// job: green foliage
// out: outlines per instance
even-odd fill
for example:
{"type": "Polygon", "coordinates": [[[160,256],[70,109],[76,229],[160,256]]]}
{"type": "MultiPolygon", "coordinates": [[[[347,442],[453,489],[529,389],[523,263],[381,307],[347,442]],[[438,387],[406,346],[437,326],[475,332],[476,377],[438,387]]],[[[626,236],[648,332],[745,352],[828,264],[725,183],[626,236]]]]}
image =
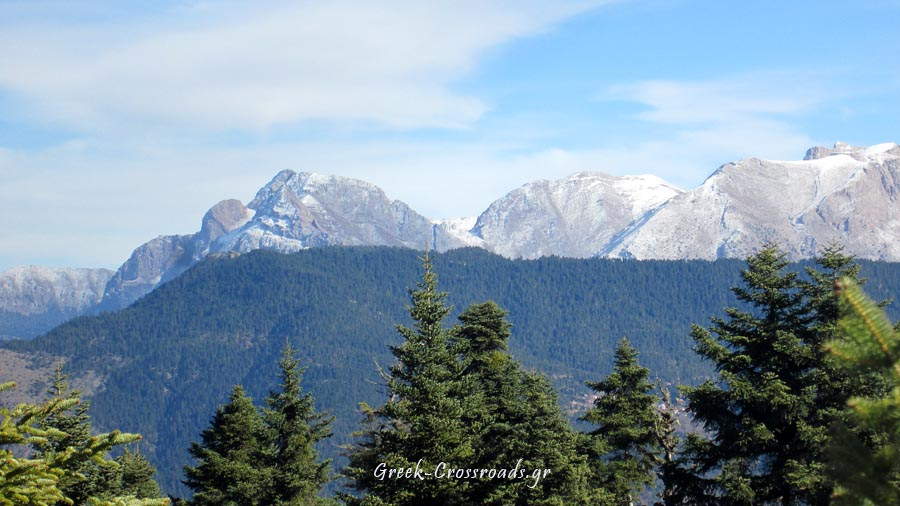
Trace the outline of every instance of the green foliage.
{"type": "Polygon", "coordinates": [[[851,374],[864,375],[875,372],[884,376],[891,388],[882,396],[850,398],[848,404],[852,411],[850,422],[860,431],[868,436],[870,442],[864,441],[845,426],[835,426],[836,435],[831,446],[833,475],[838,484],[835,494],[835,504],[857,505],[862,504],[885,506],[900,505],[900,332],[890,322],[882,310],[868,298],[851,278],[843,278],[836,286],[840,296],[842,318],[839,323],[839,338],[829,341],[825,346],[835,358],[836,365],[851,374]]]}
{"type": "MultiPolygon", "coordinates": [[[[65,451],[69,446],[81,451],[88,445],[93,431],[89,413],[89,403],[81,400],[79,392],[69,388],[67,378],[63,373],[61,367],[56,367],[48,392],[50,398],[63,400],[70,399],[77,401],[72,408],[52,413],[40,422],[41,429],[56,429],[66,435],[31,445],[38,458],[51,458],[55,454],[65,451]]],[[[59,482],[59,486],[65,496],[77,504],[82,504],[91,497],[104,495],[110,491],[111,483],[115,478],[115,466],[111,465],[107,459],[98,460],[90,457],[90,453],[82,452],[79,457],[68,459],[64,467],[66,472],[59,482]]]]}
{"type": "MultiPolygon", "coordinates": [[[[379,479],[374,472],[380,463],[391,468],[416,468],[425,476],[434,476],[441,462],[453,468],[464,468],[474,455],[473,438],[465,424],[464,413],[471,403],[472,383],[462,376],[461,364],[452,345],[450,332],[442,323],[451,310],[445,303],[446,294],[437,290],[437,277],[426,252],[423,278],[410,293],[412,303],[408,310],[415,326],[398,325],[397,330],[404,341],[390,349],[396,360],[385,377],[389,400],[376,410],[362,405],[366,418],[366,428],[358,434],[360,442],[350,450],[349,463],[345,473],[351,480],[353,488],[376,500],[397,506],[423,504],[465,504],[467,481],[440,479],[379,479]]],[[[361,500],[347,496],[346,501],[351,504],[364,504],[361,500]]]]}
{"type": "Polygon", "coordinates": [[[602,381],[587,383],[597,396],[591,408],[581,418],[596,427],[588,434],[587,451],[592,469],[592,481],[596,487],[606,489],[612,496],[614,504],[631,504],[643,488],[653,483],[660,450],[660,438],[669,437],[659,433],[661,420],[655,404],[657,399],[652,392],[653,386],[649,381],[649,370],[638,363],[638,352],[624,338],[616,348],[614,371],[602,381]]]}
{"type": "Polygon", "coordinates": [[[162,495],[154,478],[155,470],[143,456],[128,449],[114,460],[94,455],[90,449],[92,444],[92,423],[88,413],[89,404],[81,399],[80,391],[70,389],[66,375],[57,366],[47,392],[50,398],[63,401],[72,399],[76,403],[69,408],[53,412],[39,422],[40,429],[59,432],[60,437],[33,442],[31,446],[37,458],[50,459],[71,449],[75,450],[73,457],[66,460],[62,466],[64,473],[57,484],[64,496],[76,504],[83,504],[92,500],[97,501],[122,497],[133,497],[139,499],[157,499],[162,495]]]}
{"type": "Polygon", "coordinates": [[[88,506],[169,506],[171,503],[169,499],[154,499],[142,498],[131,496],[126,496],[124,497],[119,497],[104,500],[95,498],[90,498],[85,504],[88,506]]]}
{"type": "MultiPolygon", "coordinates": [[[[108,433],[87,436],[76,444],[63,445],[71,436],[52,425],[51,421],[66,417],[66,411],[79,408],[80,400],[76,397],[53,397],[39,405],[21,404],[13,408],[0,407],[0,505],[50,506],[57,504],[78,504],[64,493],[65,484],[76,483],[87,478],[80,471],[84,462],[93,462],[101,466],[117,467],[115,463],[110,464],[104,457],[111,448],[138,440],[140,436],[116,431],[108,433]],[[46,449],[34,458],[17,457],[13,450],[27,445],[46,449]]],[[[0,384],[0,393],[13,388],[16,384],[10,382],[0,384]]],[[[169,504],[165,501],[152,504],[169,504]]],[[[85,501],[95,499],[86,497],[85,501]]]]}
{"type": "MultiPolygon", "coordinates": [[[[188,451],[235,383],[243,384],[253,398],[264,399],[277,372],[278,354],[286,340],[296,347],[305,365],[304,381],[320,408],[335,415],[334,437],[317,448],[323,457],[334,458],[336,467],[344,465],[338,451],[357,427],[357,402],[380,405],[384,394],[373,362],[389,365],[394,359],[387,346],[401,344],[393,323],[411,321],[401,304],[407,290],[420,276],[416,251],[389,248],[339,247],[311,249],[287,256],[259,250],[232,258],[209,258],[122,311],[75,319],[32,341],[0,343],[1,347],[38,357],[67,356],[67,371],[74,377],[102,378],[102,394],[92,398],[91,413],[95,427],[142,433],[145,456],[158,467],[160,484],[166,493],[186,495],[180,469],[191,460],[188,451]]],[[[589,394],[583,383],[609,373],[616,341],[604,336],[627,336],[642,353],[640,361],[668,384],[697,384],[714,370],[691,351],[690,326],[736,302],[728,287],[738,283],[742,261],[624,261],[605,259],[568,259],[508,260],[479,249],[462,249],[432,256],[450,305],[463,309],[474,301],[493,300],[508,310],[517,330],[509,339],[509,352],[529,370],[540,370],[551,378],[569,415],[589,394]]],[[[900,292],[900,264],[863,262],[864,274],[872,279],[865,287],[878,298],[900,292]]]]}
{"type": "Polygon", "coordinates": [[[201,443],[191,444],[190,453],[198,463],[194,466],[185,466],[186,484],[195,492],[191,504],[199,506],[209,505],[260,506],[268,504],[265,500],[275,483],[270,467],[261,465],[271,459],[271,452],[266,444],[271,438],[259,412],[241,386],[235,386],[228,403],[217,410],[210,425],[201,435],[201,443]]]}
{"type": "Polygon", "coordinates": [[[265,463],[272,469],[273,485],[267,505],[311,505],[320,503],[318,496],[323,486],[331,480],[330,472],[331,460],[319,461],[315,445],[332,435],[330,428],[333,418],[315,411],[312,394],[303,392],[301,385],[302,372],[292,346],[286,345],[280,361],[281,382],[280,390],[271,393],[267,400],[267,408],[263,418],[268,434],[272,439],[269,444],[272,448],[271,460],[265,463]]]}
{"type": "Polygon", "coordinates": [[[115,461],[118,465],[117,482],[114,491],[114,495],[120,497],[130,497],[138,499],[149,499],[158,498],[162,496],[159,486],[155,479],[156,470],[140,452],[126,448],[120,456],[116,457],[115,461]]]}
{"type": "Polygon", "coordinates": [[[690,411],[712,434],[710,439],[688,438],[686,453],[697,468],[697,478],[710,495],[702,498],[706,503],[762,504],[780,501],[791,505],[796,499],[794,485],[788,482],[789,467],[794,467],[795,457],[808,454],[819,441],[803,439],[802,427],[808,416],[813,392],[803,389],[802,375],[806,369],[798,362],[808,355],[808,348],[797,333],[804,325],[804,307],[796,273],[786,271],[787,263],[775,248],[768,248],[748,259],[748,269],[743,272],[744,286],[735,288],[738,298],[750,306],[750,312],[728,307],[726,314],[729,319],[714,318],[711,331],[696,325],[692,332],[699,354],[715,363],[719,374],[719,382],[707,381],[696,387],[684,388],[690,411]]]}
{"type": "Polygon", "coordinates": [[[576,436],[559,408],[556,393],[544,375],[526,372],[507,352],[510,328],[505,311],[493,302],[470,305],[459,317],[460,324],[456,331],[457,347],[465,364],[464,373],[473,389],[465,415],[465,424],[475,435],[474,453],[467,466],[476,469],[502,469],[514,467],[518,463],[523,469],[550,469],[550,474],[536,483],[524,480],[483,480],[472,483],[466,494],[466,504],[503,505],[551,504],[596,504],[587,483],[588,471],[586,459],[578,453],[576,436]]]}
{"type": "MultiPolygon", "coordinates": [[[[60,478],[65,474],[61,465],[74,451],[58,455],[56,460],[17,458],[9,446],[31,444],[65,436],[64,434],[40,429],[36,423],[52,414],[75,404],[75,400],[52,400],[42,405],[20,405],[13,408],[0,407],[0,504],[5,506],[20,504],[50,505],[66,500],[58,486],[60,478]]],[[[15,387],[13,382],[0,384],[0,393],[15,387]]]]}
{"type": "Polygon", "coordinates": [[[857,274],[858,268],[836,248],[827,249],[815,268],[808,269],[809,281],[790,271],[782,253],[770,246],[748,259],[748,268],[743,272],[744,286],[735,288],[736,296],[750,307],[748,311],[726,308],[726,318],[714,318],[711,330],[696,326],[692,332],[699,354],[715,364],[720,379],[684,389],[690,411],[709,433],[709,437],[695,434],[686,440],[684,459],[693,473],[693,479],[680,484],[693,501],[703,504],[828,504],[834,486],[826,474],[825,448],[830,438],[828,427],[846,417],[845,403],[850,396],[879,392],[882,382],[870,375],[849,375],[837,370],[826,360],[822,343],[834,336],[837,321],[836,300],[830,288],[838,277],[857,274]]]}
{"type": "Polygon", "coordinates": [[[198,505],[273,506],[330,504],[318,496],[323,485],[330,480],[330,460],[319,461],[315,444],[330,436],[331,418],[317,412],[311,395],[302,391],[301,380],[302,372],[292,347],[286,345],[279,362],[281,382],[278,390],[269,393],[264,411],[256,408],[241,386],[234,386],[229,403],[218,408],[209,427],[201,434],[201,442],[191,444],[190,453],[197,462],[195,466],[185,466],[186,483],[194,492],[191,504],[198,505]]]}

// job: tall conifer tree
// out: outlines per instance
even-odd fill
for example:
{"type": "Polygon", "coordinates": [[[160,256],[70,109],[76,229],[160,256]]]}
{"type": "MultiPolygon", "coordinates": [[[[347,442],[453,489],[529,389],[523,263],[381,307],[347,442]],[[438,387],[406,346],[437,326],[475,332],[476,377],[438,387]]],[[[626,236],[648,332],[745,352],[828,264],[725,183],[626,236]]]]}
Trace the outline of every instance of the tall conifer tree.
{"type": "Polygon", "coordinates": [[[478,438],[471,467],[479,469],[508,469],[519,463],[523,469],[550,469],[550,474],[535,484],[527,480],[483,480],[473,484],[467,495],[467,504],[506,505],[551,504],[595,504],[589,496],[587,462],[577,451],[577,438],[558,406],[556,394],[544,376],[525,372],[507,351],[510,328],[505,311],[493,302],[472,305],[459,316],[460,324],[457,331],[458,346],[466,364],[465,372],[476,389],[466,415],[468,423],[478,438]]]}
{"type": "Polygon", "coordinates": [[[402,325],[396,327],[404,342],[390,349],[397,361],[385,375],[389,400],[376,410],[362,404],[367,417],[365,429],[357,434],[361,441],[350,451],[350,462],[344,473],[352,480],[352,487],[367,495],[362,499],[345,497],[350,504],[437,505],[465,504],[467,481],[448,479],[378,479],[374,474],[379,464],[392,468],[417,468],[423,473],[432,473],[441,461],[452,467],[462,467],[472,460],[474,452],[472,436],[464,417],[473,388],[462,379],[462,365],[451,342],[451,333],[442,323],[451,309],[445,303],[446,294],[438,291],[436,275],[427,252],[423,259],[424,272],[422,280],[410,293],[412,304],[408,310],[414,323],[412,328],[402,325]]]}
{"type": "Polygon", "coordinates": [[[694,477],[681,485],[694,504],[751,504],[828,505],[834,487],[826,474],[825,448],[829,439],[829,426],[846,417],[845,400],[858,393],[879,391],[879,382],[871,376],[852,378],[828,364],[822,344],[833,336],[837,318],[836,301],[830,288],[839,276],[855,276],[858,270],[837,248],[830,248],[817,260],[818,266],[809,270],[809,282],[789,270],[784,255],[774,247],[767,247],[748,259],[748,267],[742,274],[744,286],[733,289],[740,300],[749,306],[748,310],[726,309],[726,318],[713,318],[710,330],[695,325],[692,333],[699,353],[717,366],[718,382],[708,381],[696,387],[684,388],[691,414],[709,431],[710,437],[688,436],[684,458],[694,477]]]}
{"type": "Polygon", "coordinates": [[[189,452],[197,462],[195,466],[187,466],[185,484],[195,492],[191,504],[199,506],[266,506],[271,504],[270,497],[275,481],[271,468],[265,464],[271,461],[272,452],[268,445],[271,437],[258,411],[241,386],[235,386],[227,404],[218,408],[209,427],[201,434],[201,442],[192,444],[189,452]]]}
{"type": "Polygon", "coordinates": [[[331,460],[319,461],[316,446],[319,441],[331,436],[330,426],[333,419],[315,411],[312,394],[303,392],[301,385],[302,372],[292,346],[286,345],[279,363],[281,380],[280,389],[270,394],[264,419],[272,439],[272,459],[270,463],[274,480],[272,505],[310,505],[319,503],[318,495],[323,487],[330,479],[331,460]]]}
{"type": "Polygon", "coordinates": [[[652,391],[653,386],[649,381],[649,371],[637,362],[638,353],[624,338],[617,347],[613,372],[600,382],[589,382],[588,386],[598,394],[591,409],[589,409],[581,419],[597,427],[588,434],[588,453],[593,472],[592,479],[594,486],[608,490],[612,495],[615,504],[633,504],[638,494],[654,481],[654,470],[660,449],[660,443],[657,430],[660,424],[660,415],[655,406],[657,400],[652,391]]]}

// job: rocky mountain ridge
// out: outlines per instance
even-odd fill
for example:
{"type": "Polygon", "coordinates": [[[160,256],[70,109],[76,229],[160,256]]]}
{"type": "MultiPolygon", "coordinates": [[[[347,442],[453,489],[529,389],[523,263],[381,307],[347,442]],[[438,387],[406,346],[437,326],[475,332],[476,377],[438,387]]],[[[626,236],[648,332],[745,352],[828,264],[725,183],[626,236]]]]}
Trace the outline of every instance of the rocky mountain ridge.
{"type": "Polygon", "coordinates": [[[650,210],[683,192],[653,175],[616,177],[594,172],[581,172],[560,180],[542,180],[524,185],[491,204],[477,219],[469,233],[488,249],[509,258],[537,258],[550,255],[570,257],[588,257],[597,253],[614,234],[650,210]]]}
{"type": "MultiPolygon", "coordinates": [[[[399,200],[390,199],[379,187],[363,181],[343,177],[285,170],[278,173],[246,206],[236,199],[220,201],[206,213],[197,234],[158,237],[136,248],[128,260],[104,283],[99,273],[82,297],[47,297],[51,279],[60,279],[59,293],[69,293],[70,278],[43,277],[41,283],[0,285],[0,311],[27,316],[50,306],[72,313],[124,307],[208,255],[267,249],[286,252],[331,245],[377,245],[442,251],[467,246],[481,247],[510,258],[536,258],[549,255],[572,257],[599,256],[644,259],[709,259],[746,256],[766,242],[778,242],[794,260],[812,256],[824,245],[836,241],[861,258],[900,262],[900,147],[895,142],[860,148],[837,142],[833,148],[813,147],[800,162],[750,158],[721,166],[698,187],[685,192],[654,176],[613,176],[596,172],[581,172],[559,180],[539,180],[515,189],[491,204],[480,216],[436,221],[424,217],[399,200]]],[[[0,279],[16,279],[17,274],[4,273],[0,279]]]]}
{"type": "Polygon", "coordinates": [[[29,315],[45,311],[49,307],[70,309],[78,311],[95,305],[101,301],[107,284],[114,273],[110,269],[72,268],[53,268],[30,265],[13,268],[0,274],[0,311],[16,312],[25,315],[29,315]]]}
{"type": "Polygon", "coordinates": [[[802,161],[780,161],[751,158],[723,165],[698,187],[673,198],[618,234],[598,255],[636,259],[739,258],[747,256],[767,242],[778,243],[793,260],[811,257],[824,246],[831,243],[843,244],[847,251],[863,259],[900,261],[900,147],[892,142],[864,148],[838,143],[832,148],[815,147],[809,150],[802,161]]]}
{"type": "Polygon", "coordinates": [[[115,272],[107,269],[71,268],[53,268],[29,265],[16,267],[0,273],[0,340],[25,337],[33,337],[39,333],[49,330],[56,325],[90,310],[102,302],[107,285],[115,272]]]}

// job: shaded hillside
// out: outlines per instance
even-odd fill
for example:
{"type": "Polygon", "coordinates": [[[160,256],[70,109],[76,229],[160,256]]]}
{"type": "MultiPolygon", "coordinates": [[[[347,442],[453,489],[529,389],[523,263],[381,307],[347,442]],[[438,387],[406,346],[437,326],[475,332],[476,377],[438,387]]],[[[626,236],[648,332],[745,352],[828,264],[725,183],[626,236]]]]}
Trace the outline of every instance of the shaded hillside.
{"type": "Polygon", "coordinates": [[[13,312],[0,310],[0,341],[4,340],[19,339],[29,339],[49,331],[55,327],[78,315],[76,312],[65,312],[54,309],[37,315],[32,314],[26,315],[13,312]]]}
{"type": "MultiPolygon", "coordinates": [[[[76,378],[88,375],[102,382],[93,399],[93,412],[100,428],[116,428],[144,434],[149,455],[160,471],[161,484],[170,492],[180,492],[181,467],[187,462],[187,448],[235,383],[243,383],[258,402],[275,383],[276,358],[286,340],[295,344],[308,368],[304,383],[316,396],[318,407],[336,414],[335,435],[322,450],[335,456],[359,420],[356,408],[358,401],[381,402],[375,362],[387,367],[392,361],[386,346],[399,342],[393,324],[406,321],[407,290],[419,279],[418,252],[402,249],[365,247],[349,248],[327,247],[286,255],[263,251],[206,260],[122,311],[73,320],[30,342],[9,342],[2,345],[22,353],[67,357],[69,370],[76,378]]],[[[704,323],[734,301],[728,287],[737,284],[742,261],[635,261],[547,258],[529,261],[505,259],[478,249],[462,249],[434,256],[442,290],[449,291],[456,314],[471,302],[493,299],[508,309],[513,323],[512,352],[528,366],[550,374],[561,391],[563,403],[574,410],[587,392],[582,383],[608,372],[616,339],[628,335],[654,374],[674,383],[695,382],[708,370],[691,351],[689,327],[692,322],[704,323]]],[[[865,263],[865,274],[879,281],[868,288],[876,297],[896,293],[900,283],[900,264],[865,263]]]]}

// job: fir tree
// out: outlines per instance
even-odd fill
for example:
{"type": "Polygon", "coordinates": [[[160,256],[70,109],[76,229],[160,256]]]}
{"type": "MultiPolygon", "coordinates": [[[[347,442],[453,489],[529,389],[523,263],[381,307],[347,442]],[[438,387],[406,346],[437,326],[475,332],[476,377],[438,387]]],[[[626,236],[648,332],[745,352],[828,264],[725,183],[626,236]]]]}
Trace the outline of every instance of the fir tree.
{"type": "MultiPolygon", "coordinates": [[[[835,287],[840,281],[862,286],[866,281],[859,278],[860,267],[851,256],[845,255],[840,247],[830,245],[816,261],[817,268],[805,268],[810,280],[802,283],[811,320],[805,339],[810,345],[809,375],[807,381],[816,386],[816,399],[808,421],[824,434],[833,423],[848,424],[852,412],[845,407],[851,397],[876,397],[887,393],[888,386],[882,376],[876,371],[851,370],[830,359],[825,344],[844,339],[840,324],[844,309],[835,287]]],[[[823,495],[830,492],[830,484],[823,488],[823,495]]],[[[822,477],[821,482],[830,483],[828,477],[822,477]]],[[[886,305],[886,300],[878,305],[886,305]]]]}
{"type": "Polygon", "coordinates": [[[155,480],[156,469],[152,465],[140,452],[126,448],[120,456],[116,457],[115,461],[118,465],[118,471],[117,475],[118,481],[115,491],[116,496],[134,497],[139,499],[148,498],[158,498],[162,495],[159,486],[155,480]]]}
{"type": "MultiPolygon", "coordinates": [[[[41,428],[46,430],[53,429],[59,430],[66,435],[33,445],[37,457],[44,458],[62,452],[71,447],[82,451],[90,444],[92,433],[92,425],[89,414],[90,403],[82,400],[79,391],[70,389],[67,377],[59,365],[54,371],[47,393],[51,399],[65,400],[69,399],[77,401],[72,408],[52,413],[40,422],[41,428]]],[[[78,456],[67,460],[65,467],[66,472],[59,482],[59,486],[65,496],[78,504],[84,503],[92,496],[106,496],[113,490],[116,477],[112,466],[104,459],[99,462],[87,452],[81,451],[78,456]]]]}
{"type": "Polygon", "coordinates": [[[104,500],[114,500],[118,497],[131,497],[139,499],[155,499],[161,496],[158,486],[152,477],[155,471],[145,459],[143,463],[151,470],[140,485],[146,493],[140,495],[134,494],[132,490],[123,490],[123,480],[126,469],[122,464],[128,464],[128,470],[136,464],[133,454],[127,450],[125,454],[113,460],[108,459],[107,455],[96,455],[88,449],[94,444],[91,420],[89,414],[90,404],[82,400],[80,392],[69,387],[68,378],[63,372],[61,367],[57,367],[47,392],[51,399],[77,401],[71,408],[54,412],[41,420],[40,427],[45,430],[55,430],[60,432],[60,437],[32,444],[36,456],[40,458],[48,458],[72,448],[76,450],[72,458],[67,459],[64,467],[65,473],[60,479],[58,485],[66,498],[77,504],[88,503],[90,498],[95,501],[104,500]]]}
{"type": "Polygon", "coordinates": [[[656,398],[652,393],[653,385],[648,381],[649,371],[637,363],[638,352],[623,338],[615,353],[614,371],[602,381],[587,384],[598,395],[591,408],[580,419],[598,427],[589,433],[588,453],[593,472],[592,481],[596,487],[605,489],[611,493],[616,504],[628,505],[633,503],[640,491],[654,481],[654,470],[659,451],[658,427],[660,423],[660,416],[655,406],[656,398]]]}
{"type": "Polygon", "coordinates": [[[318,461],[316,447],[317,442],[331,436],[330,426],[332,419],[315,411],[311,394],[303,392],[301,386],[302,371],[299,367],[293,348],[288,345],[284,349],[280,363],[281,383],[279,391],[271,393],[267,400],[268,409],[265,414],[264,421],[272,438],[273,454],[270,464],[274,478],[272,505],[308,505],[320,503],[318,496],[323,485],[330,481],[330,460],[318,461]]]}
{"type": "Polygon", "coordinates": [[[209,427],[201,434],[201,443],[193,443],[189,451],[197,462],[195,466],[186,466],[185,471],[186,477],[185,484],[195,492],[191,504],[197,505],[238,506],[262,506],[272,504],[269,500],[275,481],[271,467],[264,465],[272,460],[272,451],[267,445],[271,438],[259,412],[241,386],[235,386],[227,404],[218,408],[209,427]]]}
{"type": "Polygon", "coordinates": [[[746,286],[733,289],[740,300],[752,306],[752,311],[747,312],[732,308],[725,310],[729,319],[714,318],[711,331],[696,325],[692,333],[699,353],[716,364],[720,383],[706,382],[696,387],[684,388],[690,410],[696,419],[712,432],[712,439],[690,437],[687,442],[687,453],[697,465],[709,497],[694,497],[695,501],[716,504],[799,504],[804,498],[791,473],[798,467],[798,461],[814,451],[813,446],[822,442],[805,437],[806,418],[814,398],[814,389],[807,389],[802,377],[810,351],[799,335],[807,325],[803,297],[796,274],[784,271],[787,264],[783,254],[771,247],[749,258],[743,277],[746,286]]]}
{"type": "MultiPolygon", "coordinates": [[[[104,503],[109,501],[128,502],[137,506],[165,506],[169,500],[157,499],[136,501],[125,498],[113,498],[99,502],[96,497],[88,497],[81,504],[64,494],[61,484],[74,482],[81,478],[77,470],[79,464],[89,461],[114,468],[116,464],[105,460],[106,453],[116,446],[140,440],[140,435],[122,433],[118,431],[89,436],[85,441],[78,440],[76,444],[65,445],[64,441],[70,441],[70,435],[50,425],[47,419],[63,417],[68,410],[77,409],[81,400],[72,396],[56,396],[39,405],[21,404],[13,408],[0,407],[0,505],[7,506],[19,505],[42,506],[104,503]],[[27,445],[44,449],[41,454],[30,458],[19,457],[13,452],[13,448],[27,445]]],[[[0,393],[15,387],[15,383],[0,383],[0,393]]]]}
{"type": "Polygon", "coordinates": [[[458,345],[466,365],[465,373],[475,387],[466,416],[468,426],[474,431],[477,441],[471,467],[478,469],[500,469],[514,467],[517,463],[524,469],[550,469],[550,474],[536,483],[525,480],[484,480],[474,483],[467,493],[467,504],[523,505],[530,504],[592,504],[588,495],[586,460],[577,453],[576,437],[558,406],[556,395],[546,378],[537,374],[526,373],[507,352],[510,328],[505,311],[493,302],[471,305],[459,316],[460,324],[457,330],[458,345]]]}
{"type": "Polygon", "coordinates": [[[376,409],[361,405],[366,416],[365,429],[357,434],[361,441],[349,453],[349,464],[345,471],[355,489],[367,495],[362,499],[344,497],[350,504],[391,504],[395,506],[427,504],[442,505],[463,504],[468,481],[448,479],[378,479],[374,473],[380,464],[389,468],[410,468],[433,474],[438,464],[443,462],[456,469],[471,461],[474,454],[471,432],[465,424],[464,415],[469,406],[467,399],[471,394],[471,386],[461,379],[462,367],[451,341],[451,332],[442,324],[450,309],[445,303],[446,294],[437,290],[437,278],[427,252],[423,259],[424,269],[423,279],[411,293],[410,315],[415,323],[412,328],[398,324],[397,329],[403,340],[402,344],[390,348],[397,361],[385,375],[389,397],[384,405],[376,409]]]}
{"type": "Polygon", "coordinates": [[[842,255],[839,249],[830,248],[817,260],[818,268],[808,269],[809,282],[786,269],[787,262],[776,247],[767,247],[748,259],[748,267],[742,274],[745,286],[734,288],[737,298],[750,306],[749,311],[727,308],[725,318],[712,318],[712,329],[695,326],[693,332],[697,352],[717,365],[718,382],[708,381],[696,387],[684,388],[693,417],[705,426],[711,437],[692,435],[686,439],[683,463],[694,475],[678,485],[697,504],[828,504],[833,485],[826,475],[825,449],[831,424],[845,416],[845,400],[858,393],[878,391],[878,382],[869,377],[852,378],[827,363],[821,343],[833,336],[837,316],[834,295],[827,289],[839,275],[857,275],[851,258],[842,255]]]}
{"type": "Polygon", "coordinates": [[[844,425],[835,425],[830,450],[833,477],[838,484],[834,499],[834,504],[893,506],[900,505],[900,323],[893,328],[883,311],[865,296],[851,278],[844,278],[836,286],[840,299],[840,311],[843,316],[839,323],[838,337],[826,343],[826,349],[834,356],[834,365],[851,375],[865,376],[875,372],[885,377],[891,389],[880,396],[851,398],[848,403],[852,410],[848,420],[877,444],[872,445],[861,439],[844,425]]]}

